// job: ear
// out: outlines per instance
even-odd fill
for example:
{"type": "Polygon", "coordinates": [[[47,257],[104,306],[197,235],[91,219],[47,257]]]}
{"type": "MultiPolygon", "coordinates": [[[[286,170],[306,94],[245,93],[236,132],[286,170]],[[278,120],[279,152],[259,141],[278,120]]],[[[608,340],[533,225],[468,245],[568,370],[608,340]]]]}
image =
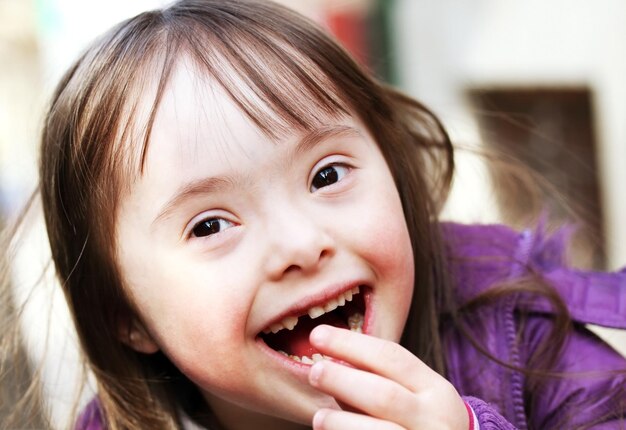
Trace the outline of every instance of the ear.
{"type": "Polygon", "coordinates": [[[140,322],[136,317],[132,317],[119,324],[119,340],[131,348],[138,352],[146,354],[152,354],[159,351],[159,347],[147,330],[142,322],[140,322]]]}

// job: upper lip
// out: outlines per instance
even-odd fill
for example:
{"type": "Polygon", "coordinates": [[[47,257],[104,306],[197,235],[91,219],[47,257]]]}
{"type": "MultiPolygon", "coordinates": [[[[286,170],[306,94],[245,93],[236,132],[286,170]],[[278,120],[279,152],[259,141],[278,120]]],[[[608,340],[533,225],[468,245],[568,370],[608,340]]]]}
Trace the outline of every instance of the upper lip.
{"type": "Polygon", "coordinates": [[[285,310],[268,321],[261,329],[259,333],[268,328],[273,324],[280,323],[284,318],[292,316],[299,317],[307,314],[307,312],[311,307],[322,305],[330,300],[347,291],[359,286],[367,285],[366,283],[358,281],[352,281],[350,282],[342,283],[314,294],[309,295],[301,299],[285,310]]]}

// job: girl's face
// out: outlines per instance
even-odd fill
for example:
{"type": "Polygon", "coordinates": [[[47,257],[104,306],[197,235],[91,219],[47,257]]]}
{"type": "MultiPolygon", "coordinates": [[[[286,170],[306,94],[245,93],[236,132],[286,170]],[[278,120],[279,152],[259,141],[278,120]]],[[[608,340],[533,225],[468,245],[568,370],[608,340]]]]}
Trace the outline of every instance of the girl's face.
{"type": "Polygon", "coordinates": [[[117,255],[125,285],[140,315],[128,339],[121,339],[139,351],[149,353],[161,349],[181,371],[197,385],[218,416],[225,421],[250,419],[256,412],[281,418],[271,428],[287,425],[282,419],[306,424],[320,406],[336,407],[335,400],[312,389],[307,382],[308,366],[301,357],[314,355],[307,340],[313,325],[323,323],[347,327],[364,315],[363,332],[398,342],[407,317],[413,289],[413,255],[398,193],[383,156],[363,125],[354,117],[327,118],[310,132],[294,131],[275,141],[263,134],[220,88],[184,61],[177,69],[157,113],[143,175],[131,184],[129,191],[121,197],[116,236],[117,255]],[[346,299],[357,288],[359,292],[351,302],[346,299]],[[325,314],[312,320],[308,314],[325,314]]]}

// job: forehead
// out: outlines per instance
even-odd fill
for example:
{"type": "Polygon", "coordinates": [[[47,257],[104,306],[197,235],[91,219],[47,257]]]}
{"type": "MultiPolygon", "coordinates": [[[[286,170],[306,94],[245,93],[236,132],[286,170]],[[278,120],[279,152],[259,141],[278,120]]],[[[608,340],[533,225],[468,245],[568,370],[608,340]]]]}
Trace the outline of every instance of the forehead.
{"type": "MultiPolygon", "coordinates": [[[[183,166],[193,161],[202,153],[210,152],[211,157],[216,158],[228,151],[229,147],[236,146],[243,150],[245,143],[259,139],[264,133],[255,123],[253,119],[246,115],[229,94],[216,80],[186,58],[176,64],[159,104],[152,126],[145,159],[146,169],[150,166],[152,159],[169,159],[183,166]]],[[[257,112],[269,118],[275,116],[265,102],[249,91],[245,95],[256,107],[257,112]]],[[[243,82],[238,82],[243,92],[245,87],[243,82]]]]}

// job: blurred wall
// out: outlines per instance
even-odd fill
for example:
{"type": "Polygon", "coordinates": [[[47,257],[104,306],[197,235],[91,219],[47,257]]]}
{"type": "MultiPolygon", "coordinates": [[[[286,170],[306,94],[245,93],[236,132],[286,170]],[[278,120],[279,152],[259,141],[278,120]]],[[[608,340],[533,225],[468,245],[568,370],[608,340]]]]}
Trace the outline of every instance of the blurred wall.
{"type": "MultiPolygon", "coordinates": [[[[401,86],[433,108],[441,115],[457,140],[463,143],[481,144],[472,106],[466,96],[470,88],[552,88],[583,87],[591,90],[595,122],[598,168],[608,267],[615,269],[626,264],[626,206],[622,184],[626,183],[626,170],[622,167],[626,157],[626,59],[624,53],[626,46],[626,2],[613,0],[591,3],[584,0],[520,1],[480,0],[465,2],[453,0],[396,0],[395,14],[398,68],[401,86]]],[[[449,217],[470,220],[499,220],[500,214],[491,194],[474,179],[467,181],[458,181],[449,217]]]]}
{"type": "Polygon", "coordinates": [[[40,94],[41,83],[39,49],[37,37],[36,15],[33,2],[26,0],[0,0],[0,218],[18,206],[33,187],[36,168],[34,161],[34,151],[38,119],[37,114],[44,99],[40,94]]]}

